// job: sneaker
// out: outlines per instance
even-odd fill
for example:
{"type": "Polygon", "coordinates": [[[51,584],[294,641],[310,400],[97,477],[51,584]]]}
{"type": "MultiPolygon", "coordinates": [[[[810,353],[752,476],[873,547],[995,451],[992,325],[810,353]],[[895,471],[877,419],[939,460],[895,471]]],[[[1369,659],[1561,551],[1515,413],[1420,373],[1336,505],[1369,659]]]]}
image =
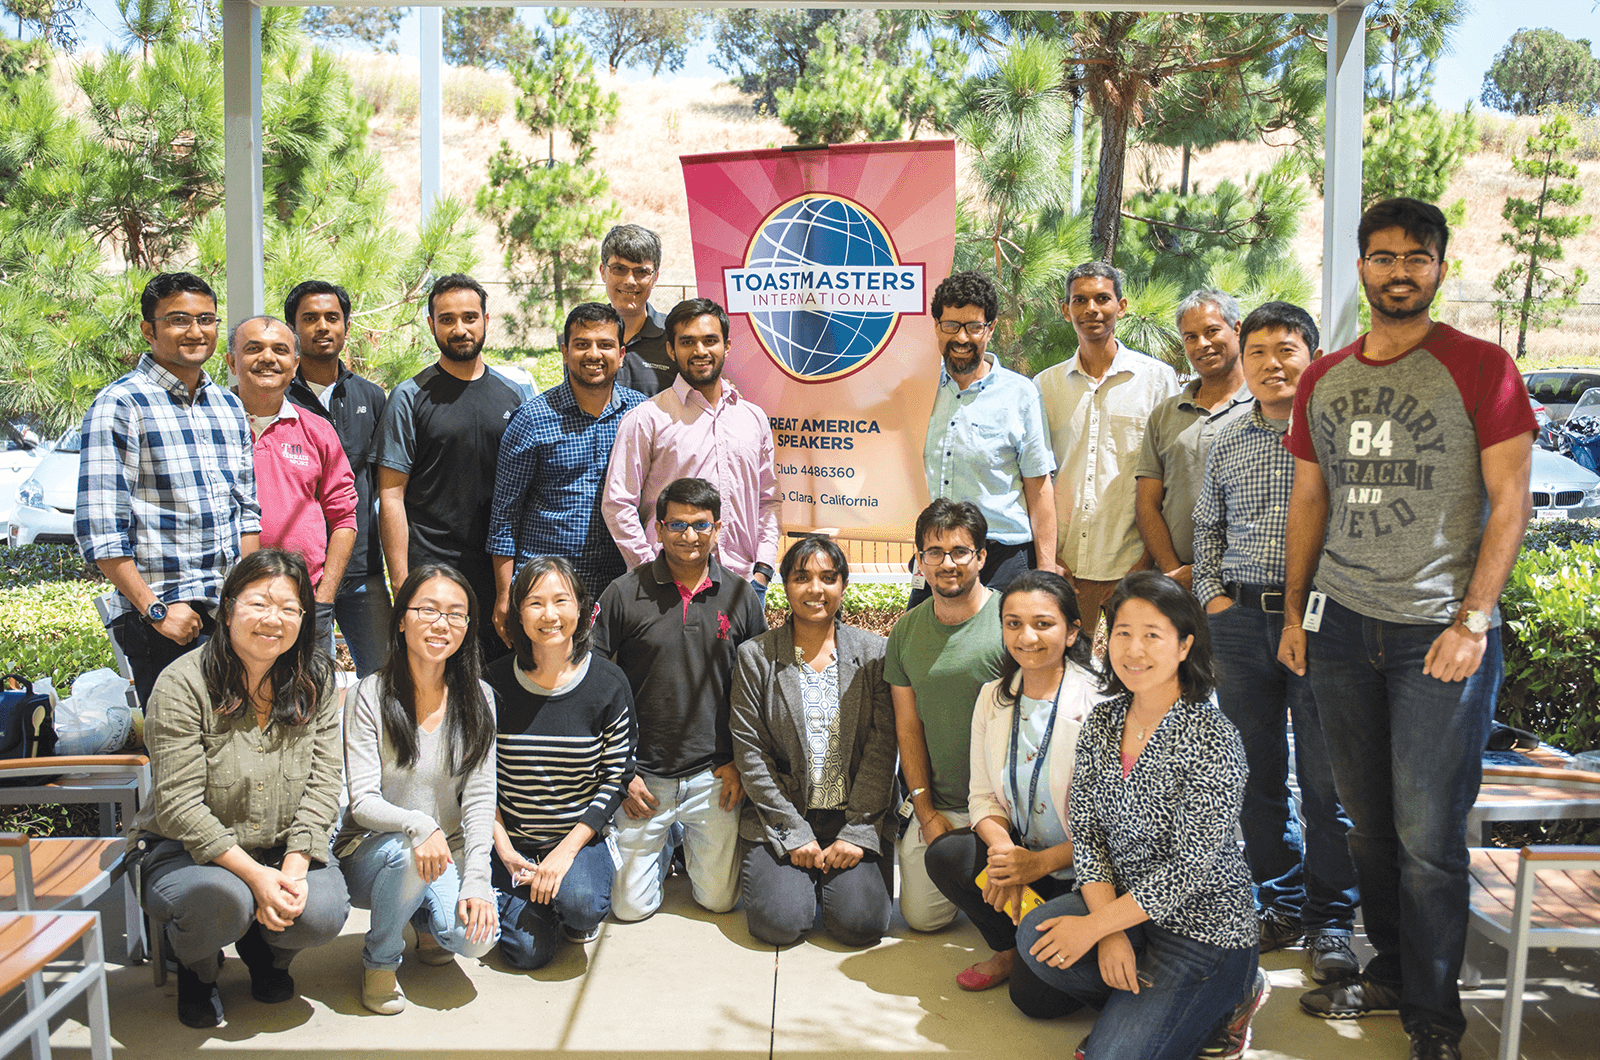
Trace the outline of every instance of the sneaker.
{"type": "Polygon", "coordinates": [[[1237,1006],[1217,1031],[1213,1038],[1197,1055],[1197,1060],[1240,1060],[1250,1043],[1253,1017],[1264,1005],[1270,996],[1271,988],[1265,972],[1258,967],[1251,994],[1237,1006]]]}
{"type": "Polygon", "coordinates": [[[215,982],[205,983],[188,967],[180,964],[176,970],[177,988],[177,1007],[179,1020],[186,1026],[200,1029],[220,1026],[223,1021],[223,1009],[218,988],[215,982]]]}
{"type": "Polygon", "coordinates": [[[561,932],[567,941],[575,944],[582,945],[594,942],[600,935],[601,928],[598,924],[586,934],[577,933],[563,924],[561,932]]]}
{"type": "Polygon", "coordinates": [[[1291,944],[1301,939],[1305,932],[1298,918],[1275,910],[1267,909],[1259,913],[1259,952],[1263,954],[1275,951],[1291,944]]]}
{"type": "Polygon", "coordinates": [[[1088,1040],[1088,1036],[1084,1036],[1086,1037],[1080,1041],[1075,1049],[1073,1056],[1073,1060],[1085,1060],[1085,1048],[1088,1040]]]}
{"type": "Polygon", "coordinates": [[[1371,980],[1364,973],[1352,979],[1311,990],[1301,996],[1300,1005],[1306,1013],[1323,1019],[1353,1019],[1375,1014],[1392,1014],[1398,1012],[1400,997],[1399,990],[1371,980]]]}
{"type": "Polygon", "coordinates": [[[1320,984],[1327,984],[1353,978],[1359,974],[1360,966],[1352,949],[1350,936],[1326,932],[1317,932],[1309,936],[1311,979],[1320,984]]]}
{"type": "Polygon", "coordinates": [[[1410,1060],[1461,1060],[1461,1052],[1457,1041],[1430,1027],[1410,1032],[1410,1060]]]}

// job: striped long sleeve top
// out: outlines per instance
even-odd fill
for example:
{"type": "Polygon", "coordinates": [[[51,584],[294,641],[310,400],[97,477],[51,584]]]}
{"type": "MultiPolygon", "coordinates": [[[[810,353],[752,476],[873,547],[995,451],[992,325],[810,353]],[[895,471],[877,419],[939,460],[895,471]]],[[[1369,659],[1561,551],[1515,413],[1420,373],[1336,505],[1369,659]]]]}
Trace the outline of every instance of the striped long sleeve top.
{"type": "Polygon", "coordinates": [[[562,840],[578,823],[589,825],[598,834],[604,833],[623,799],[625,780],[633,775],[637,733],[630,687],[620,667],[592,653],[572,680],[550,693],[536,685],[518,669],[513,655],[489,665],[486,678],[497,697],[497,799],[503,822],[518,851],[536,854],[562,840]]]}

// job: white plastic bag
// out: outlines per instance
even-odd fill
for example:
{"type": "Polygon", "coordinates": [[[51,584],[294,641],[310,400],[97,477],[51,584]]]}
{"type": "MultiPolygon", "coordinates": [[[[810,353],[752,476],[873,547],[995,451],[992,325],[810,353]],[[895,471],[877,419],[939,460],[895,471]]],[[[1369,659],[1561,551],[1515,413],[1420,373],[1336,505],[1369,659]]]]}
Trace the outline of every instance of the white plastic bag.
{"type": "Polygon", "coordinates": [[[103,668],[82,674],[73,682],[70,696],[58,703],[55,714],[55,725],[58,738],[56,755],[88,755],[112,753],[122,749],[128,742],[133,726],[132,712],[128,705],[126,692],[130,683],[115,670],[103,668]]]}

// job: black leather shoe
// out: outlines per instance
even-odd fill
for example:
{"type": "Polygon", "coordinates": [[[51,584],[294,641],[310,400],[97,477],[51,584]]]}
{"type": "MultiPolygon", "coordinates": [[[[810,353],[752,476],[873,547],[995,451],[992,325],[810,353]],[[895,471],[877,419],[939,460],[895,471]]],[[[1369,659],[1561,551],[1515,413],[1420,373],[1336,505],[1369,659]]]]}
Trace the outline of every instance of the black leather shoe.
{"type": "Polygon", "coordinates": [[[259,923],[252,923],[248,931],[237,941],[236,946],[239,956],[248,969],[251,980],[251,995],[257,1001],[264,1004],[277,1004],[285,1002],[296,996],[295,982],[286,969],[276,968],[273,963],[274,955],[269,945],[262,935],[259,923]]]}
{"type": "Polygon", "coordinates": [[[1461,1060],[1461,1054],[1458,1043],[1455,1039],[1431,1028],[1426,1028],[1410,1032],[1410,1060],[1461,1060]]]}
{"type": "Polygon", "coordinates": [[[176,970],[178,1019],[185,1025],[194,1028],[209,1028],[219,1026],[223,1020],[223,1010],[216,982],[205,983],[188,967],[180,964],[176,970]]]}

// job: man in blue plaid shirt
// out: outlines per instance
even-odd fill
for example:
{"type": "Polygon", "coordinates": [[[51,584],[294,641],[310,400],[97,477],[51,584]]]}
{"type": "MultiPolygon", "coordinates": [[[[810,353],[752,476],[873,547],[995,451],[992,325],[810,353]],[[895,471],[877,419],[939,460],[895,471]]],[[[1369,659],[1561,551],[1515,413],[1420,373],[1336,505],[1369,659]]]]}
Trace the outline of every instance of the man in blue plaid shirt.
{"type": "Polygon", "coordinates": [[[496,594],[493,623],[504,638],[514,572],[535,555],[550,555],[568,558],[595,600],[616,577],[626,572],[626,563],[600,513],[599,497],[622,416],[646,399],[644,394],[615,383],[623,353],[623,320],[612,306],[593,302],[576,305],[566,318],[560,342],[566,375],[564,381],[522,405],[509,422],[500,445],[491,513],[489,548],[495,567],[496,594]]]}
{"type": "Polygon", "coordinates": [[[1255,400],[1250,410],[1217,433],[1205,466],[1201,493],[1194,512],[1194,592],[1206,607],[1220,677],[1218,704],[1240,732],[1250,769],[1240,821],[1260,909],[1260,950],[1264,953],[1307,938],[1313,979],[1322,984],[1354,975],[1359,969],[1350,944],[1358,895],[1356,870],[1345,837],[1351,823],[1337,798],[1331,762],[1310,680],[1278,662],[1286,568],[1285,541],[1295,462],[1283,444],[1299,378],[1317,351],[1318,331],[1308,312],[1287,302],[1269,302],[1253,311],[1239,326],[1245,379],[1255,400]],[[1288,722],[1295,735],[1295,766],[1305,820],[1304,835],[1288,795],[1288,722]]]}
{"type": "Polygon", "coordinates": [[[141,331],[150,348],[131,372],[104,388],[85,415],[74,531],[85,559],[95,562],[115,588],[109,627],[128,659],[142,705],[162,669],[212,631],[222,581],[237,559],[258,547],[260,520],[254,481],[251,435],[240,399],[210,379],[202,367],[215,351],[219,330],[215,294],[202,278],[188,273],[157,274],[145,287],[141,299],[141,331]]]}

